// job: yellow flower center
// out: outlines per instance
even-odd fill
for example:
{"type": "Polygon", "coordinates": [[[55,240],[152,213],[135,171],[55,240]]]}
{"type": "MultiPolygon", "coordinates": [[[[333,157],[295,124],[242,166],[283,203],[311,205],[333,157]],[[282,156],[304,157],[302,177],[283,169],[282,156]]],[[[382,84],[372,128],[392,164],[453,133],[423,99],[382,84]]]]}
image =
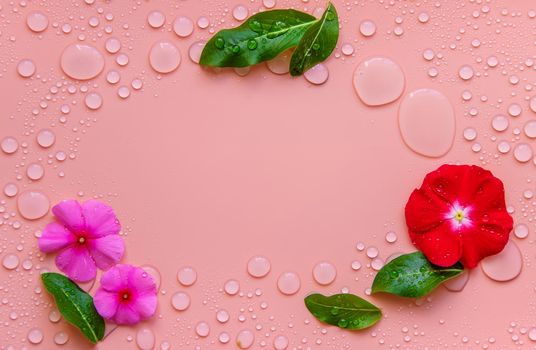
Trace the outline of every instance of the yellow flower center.
{"type": "Polygon", "coordinates": [[[465,217],[465,215],[462,210],[457,210],[455,214],[454,219],[455,219],[460,223],[462,222],[465,217]]]}
{"type": "Polygon", "coordinates": [[[80,244],[84,244],[86,240],[85,237],[79,237],[78,241],[80,244]]]}

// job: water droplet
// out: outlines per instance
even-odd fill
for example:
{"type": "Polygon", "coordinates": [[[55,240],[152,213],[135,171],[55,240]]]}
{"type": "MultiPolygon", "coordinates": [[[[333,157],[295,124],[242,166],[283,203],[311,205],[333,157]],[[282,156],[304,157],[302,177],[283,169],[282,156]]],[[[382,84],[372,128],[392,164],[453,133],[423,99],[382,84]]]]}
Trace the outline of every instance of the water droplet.
{"type": "Polygon", "coordinates": [[[465,287],[469,279],[470,274],[469,270],[466,269],[458,276],[452,279],[446,281],[443,285],[446,289],[452,292],[458,292],[462,291],[465,287]]]}
{"type": "Polygon", "coordinates": [[[397,241],[397,236],[395,232],[391,231],[388,231],[385,236],[385,240],[389,243],[393,243],[397,241]]]}
{"type": "Polygon", "coordinates": [[[514,241],[510,240],[502,251],[498,254],[483,259],[480,264],[483,272],[490,278],[496,281],[500,281],[502,282],[511,280],[517,277],[521,273],[523,262],[521,253],[514,241]]]}
{"type": "Polygon", "coordinates": [[[335,280],[337,273],[336,269],[334,265],[328,262],[321,262],[316,264],[313,270],[313,276],[316,282],[321,285],[329,285],[335,280]]]}
{"type": "Polygon", "coordinates": [[[65,74],[74,79],[81,80],[87,80],[98,76],[104,67],[104,58],[98,50],[92,46],[85,44],[73,44],[66,47],[61,56],[61,67],[65,74]]]}
{"type": "Polygon", "coordinates": [[[48,19],[44,13],[37,11],[28,14],[26,21],[28,28],[34,32],[41,32],[45,30],[48,26],[48,19]]]}
{"type": "Polygon", "coordinates": [[[40,329],[36,328],[33,328],[28,332],[27,337],[28,341],[32,344],[38,344],[42,342],[44,337],[43,333],[40,329]]]}
{"type": "Polygon", "coordinates": [[[46,195],[39,191],[33,190],[28,190],[30,191],[25,191],[20,194],[17,199],[17,206],[18,210],[22,217],[29,220],[35,220],[40,218],[44,216],[48,213],[50,206],[50,201],[46,195]]]}
{"type": "Polygon", "coordinates": [[[532,328],[528,333],[528,338],[532,341],[536,341],[536,328],[532,328]]]}
{"type": "Polygon", "coordinates": [[[359,270],[360,268],[361,270],[362,264],[358,261],[356,260],[351,263],[351,268],[355,271],[359,270]]]}
{"type": "Polygon", "coordinates": [[[519,104],[515,103],[513,103],[508,106],[508,114],[509,114],[513,117],[518,117],[522,112],[522,108],[519,104]]]}
{"type": "Polygon", "coordinates": [[[186,266],[179,269],[177,274],[177,278],[180,284],[184,286],[190,286],[194,284],[197,280],[197,273],[194,268],[189,266],[186,266]]]}
{"type": "Polygon", "coordinates": [[[105,43],[105,47],[106,51],[112,54],[119,52],[119,51],[121,48],[121,44],[120,40],[114,37],[110,37],[112,38],[108,38],[105,43]]]}
{"type": "Polygon", "coordinates": [[[150,265],[144,265],[139,267],[143,268],[142,269],[152,277],[156,285],[157,291],[160,287],[161,283],[161,276],[159,270],[154,267],[150,265]]]}
{"type": "Polygon", "coordinates": [[[372,259],[377,257],[379,253],[379,252],[377,248],[373,246],[367,248],[366,253],[367,257],[371,258],[372,259]]]}
{"type": "Polygon", "coordinates": [[[169,42],[157,42],[151,47],[149,59],[151,66],[156,72],[163,73],[169,73],[177,69],[181,61],[181,57],[179,49],[176,46],[169,42]]]}
{"type": "Polygon", "coordinates": [[[422,12],[418,15],[418,19],[420,23],[426,23],[428,22],[430,17],[429,17],[428,13],[424,12],[422,12]]]}
{"type": "Polygon", "coordinates": [[[273,343],[273,348],[276,350],[286,350],[289,344],[289,341],[287,337],[283,335],[279,335],[275,337],[273,343]]]}
{"type": "Polygon", "coordinates": [[[5,269],[12,270],[18,267],[19,265],[19,259],[17,255],[13,254],[8,254],[6,255],[5,255],[2,261],[2,264],[5,269]]]}
{"type": "Polygon", "coordinates": [[[208,18],[203,16],[198,18],[197,23],[198,27],[202,29],[206,29],[209,25],[210,23],[208,18]]]}
{"type": "Polygon", "coordinates": [[[359,26],[360,32],[361,34],[366,37],[370,37],[374,35],[376,31],[376,26],[374,22],[370,20],[365,20],[360,23],[360,28],[359,26]]]}
{"type": "Polygon", "coordinates": [[[36,139],[39,146],[40,146],[44,148],[48,148],[52,146],[55,142],[55,134],[49,129],[43,129],[38,132],[36,139]]]}
{"type": "Polygon", "coordinates": [[[268,8],[269,9],[274,8],[276,4],[276,0],[263,0],[263,3],[264,7],[268,8]]]}
{"type": "Polygon", "coordinates": [[[493,56],[489,56],[486,61],[487,65],[492,68],[496,67],[498,64],[499,63],[497,57],[493,56]]]}
{"type": "Polygon", "coordinates": [[[190,18],[182,16],[179,16],[174,20],[173,25],[173,30],[177,36],[182,37],[186,37],[190,36],[193,32],[194,28],[194,24],[193,22],[190,18]]]}
{"type": "Polygon", "coordinates": [[[174,309],[179,311],[183,311],[187,309],[190,305],[190,298],[188,294],[184,292],[176,292],[178,293],[174,293],[171,299],[171,303],[174,309]]]}
{"type": "Polygon", "coordinates": [[[497,148],[500,153],[505,154],[509,152],[511,148],[509,143],[506,141],[501,141],[497,144],[497,148]]]}
{"type": "Polygon", "coordinates": [[[223,309],[221,309],[217,311],[216,316],[217,321],[221,323],[225,323],[229,321],[230,317],[229,313],[225,310],[223,309]]]}
{"type": "Polygon", "coordinates": [[[203,40],[195,42],[190,46],[189,51],[189,56],[191,60],[195,63],[199,63],[202,52],[206,44],[207,43],[203,40]]]}
{"type": "Polygon", "coordinates": [[[198,323],[197,324],[195,329],[198,336],[202,337],[206,337],[209,335],[210,331],[210,326],[205,322],[202,321],[198,323]]]}
{"type": "Polygon", "coordinates": [[[261,256],[255,256],[250,258],[247,264],[247,270],[250,275],[257,278],[261,278],[266,276],[270,272],[271,266],[270,262],[267,257],[261,256]]]}
{"type": "Polygon", "coordinates": [[[492,120],[492,128],[497,131],[501,132],[506,130],[508,128],[509,124],[509,120],[506,116],[502,115],[496,115],[492,120]]]}
{"type": "Polygon", "coordinates": [[[149,329],[145,328],[138,330],[138,331],[136,335],[136,343],[140,350],[150,350],[154,349],[155,343],[155,335],[153,331],[149,329]]]}
{"type": "Polygon", "coordinates": [[[435,54],[433,50],[431,49],[427,49],[423,51],[423,58],[428,61],[431,61],[435,56],[435,54]]]}
{"type": "Polygon", "coordinates": [[[230,335],[226,332],[221,332],[218,337],[219,342],[223,344],[225,344],[229,342],[230,340],[230,335]]]}
{"type": "Polygon", "coordinates": [[[140,90],[142,88],[143,84],[142,80],[135,78],[137,79],[133,79],[131,83],[132,88],[136,90],[140,90]]]}
{"type": "Polygon", "coordinates": [[[69,339],[68,333],[61,331],[57,333],[56,333],[54,337],[54,342],[58,345],[63,345],[67,343],[69,339]]]}
{"type": "Polygon", "coordinates": [[[381,57],[374,57],[364,61],[359,64],[354,73],[353,82],[355,90],[360,98],[366,105],[373,106],[383,105],[397,100],[403,92],[405,83],[405,77],[400,67],[394,62],[389,59],[381,57]]]}
{"type": "Polygon", "coordinates": [[[467,65],[462,65],[464,66],[461,66],[458,73],[460,78],[464,80],[468,80],[470,79],[474,76],[474,72],[471,66],[467,65]]]}
{"type": "Polygon", "coordinates": [[[18,192],[18,188],[16,184],[12,183],[7,183],[4,187],[4,194],[8,197],[14,197],[18,192]]]}
{"type": "Polygon", "coordinates": [[[529,229],[527,225],[525,224],[517,224],[514,228],[514,234],[517,238],[522,239],[528,237],[529,233],[529,229]]]}
{"type": "Polygon", "coordinates": [[[120,86],[117,91],[118,96],[124,99],[128,98],[130,95],[130,89],[126,86],[120,86]]]}
{"type": "Polygon", "coordinates": [[[90,92],[92,93],[88,93],[85,97],[85,103],[88,108],[92,110],[94,110],[99,109],[102,105],[103,100],[100,94],[95,92],[90,92]]]}
{"type": "Polygon", "coordinates": [[[44,169],[42,165],[38,163],[30,163],[27,168],[26,170],[26,174],[29,179],[33,180],[37,180],[41,179],[44,175],[44,169]]]}
{"type": "Polygon", "coordinates": [[[129,61],[129,57],[125,54],[124,53],[120,53],[116,58],[116,63],[120,66],[125,66],[127,65],[129,61]]]}
{"type": "Polygon", "coordinates": [[[15,138],[11,137],[6,137],[0,142],[0,147],[4,153],[9,154],[15,153],[18,149],[19,145],[17,140],[15,138]]]}
{"type": "Polygon", "coordinates": [[[379,271],[384,265],[384,261],[380,258],[374,258],[371,262],[371,266],[373,270],[379,271]]]}
{"type": "Polygon", "coordinates": [[[240,331],[237,335],[236,340],[236,345],[241,349],[246,349],[250,348],[253,344],[255,339],[254,333],[250,330],[249,329],[245,329],[240,331]]]}
{"type": "Polygon", "coordinates": [[[520,143],[515,146],[514,151],[514,158],[518,161],[523,163],[527,162],[532,158],[533,154],[533,153],[532,149],[530,145],[525,143],[520,143]]]}
{"type": "Polygon", "coordinates": [[[165,15],[161,12],[156,10],[150,12],[147,17],[147,21],[149,25],[153,28],[159,28],[163,26],[165,22],[165,15]]]}
{"type": "Polygon", "coordinates": [[[56,323],[60,321],[61,317],[61,315],[59,311],[54,309],[55,310],[51,310],[49,314],[49,321],[53,323],[56,323]]]}
{"type": "Polygon", "coordinates": [[[477,133],[476,129],[472,128],[469,127],[469,128],[464,129],[463,133],[463,137],[468,141],[472,141],[476,139],[477,135],[477,133]]]}
{"type": "Polygon", "coordinates": [[[286,295],[292,295],[298,292],[300,288],[301,284],[300,278],[296,273],[292,272],[283,272],[279,277],[277,282],[277,286],[280,292],[286,295]]]}
{"type": "Polygon", "coordinates": [[[248,16],[248,8],[242,5],[237,5],[233,10],[232,12],[233,16],[237,21],[241,21],[245,20],[248,16]]]}
{"type": "Polygon", "coordinates": [[[291,57],[295,49],[289,49],[280,54],[273,59],[266,62],[268,69],[272,72],[276,74],[286,74],[289,72],[289,68],[291,57]]]}
{"type": "Polygon", "coordinates": [[[319,85],[323,84],[328,80],[329,76],[329,72],[327,68],[324,64],[320,63],[307,70],[304,74],[304,76],[306,80],[315,85],[319,85]]]}
{"type": "Polygon", "coordinates": [[[224,286],[224,291],[229,295],[235,295],[239,292],[240,288],[240,286],[239,282],[233,279],[231,279],[226,282],[224,286]]]}
{"type": "Polygon", "coordinates": [[[115,84],[119,82],[120,80],[120,75],[117,71],[113,70],[112,70],[107,73],[106,80],[111,84],[115,84]]]}
{"type": "Polygon", "coordinates": [[[254,39],[250,39],[249,41],[248,39],[247,46],[249,50],[254,50],[256,49],[258,45],[256,40],[254,39]]]}
{"type": "Polygon", "coordinates": [[[445,95],[435,90],[431,89],[419,89],[408,94],[402,101],[399,108],[399,126],[403,140],[410,149],[419,154],[430,157],[441,157],[449,151],[454,141],[455,129],[455,119],[453,107],[445,95]]]}
{"type": "Polygon", "coordinates": [[[17,71],[19,75],[25,78],[27,78],[33,76],[36,70],[36,67],[33,61],[29,59],[24,59],[20,60],[17,66],[17,71]]]}

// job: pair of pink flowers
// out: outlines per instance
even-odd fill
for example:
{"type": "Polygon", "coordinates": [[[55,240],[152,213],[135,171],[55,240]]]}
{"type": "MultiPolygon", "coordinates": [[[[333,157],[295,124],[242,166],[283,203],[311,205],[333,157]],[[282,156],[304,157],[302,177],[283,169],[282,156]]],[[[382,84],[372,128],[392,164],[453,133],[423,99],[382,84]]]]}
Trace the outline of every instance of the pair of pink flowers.
{"type": "Polygon", "coordinates": [[[46,253],[58,252],[55,260],[58,268],[74,281],[83,282],[90,281],[96,277],[97,268],[106,271],[101,278],[100,286],[96,293],[94,300],[95,307],[101,316],[118,324],[134,324],[150,317],[155,313],[157,304],[156,285],[153,278],[142,269],[131,265],[116,265],[124,255],[125,247],[123,240],[119,234],[121,226],[112,208],[105,204],[95,200],[90,200],[82,204],[74,200],[64,200],[53,207],[52,212],[56,217],[57,221],[47,225],[38,241],[39,249],[46,253]]]}

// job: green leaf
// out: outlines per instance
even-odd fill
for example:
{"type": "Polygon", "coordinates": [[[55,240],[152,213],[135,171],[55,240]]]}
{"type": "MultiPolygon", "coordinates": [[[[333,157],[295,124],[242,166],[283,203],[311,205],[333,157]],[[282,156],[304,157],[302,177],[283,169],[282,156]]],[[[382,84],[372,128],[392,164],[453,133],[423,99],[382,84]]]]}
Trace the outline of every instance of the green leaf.
{"type": "Polygon", "coordinates": [[[305,298],[305,305],[314,317],[323,322],[340,328],[352,330],[360,330],[372,326],[381,319],[382,314],[380,309],[360,297],[350,294],[338,294],[327,297],[320,294],[311,294],[305,298]]]}
{"type": "Polygon", "coordinates": [[[79,328],[82,332],[92,343],[96,343],[103,338],[104,334],[105,326],[103,318],[98,314],[93,303],[93,298],[79,287],[71,280],[63,275],[56,273],[43,273],[41,276],[42,282],[48,291],[54,298],[59,311],[68,322],[79,328]]]}
{"type": "Polygon", "coordinates": [[[383,292],[411,298],[418,298],[428,294],[442,283],[462,273],[464,269],[460,262],[450,267],[444,268],[431,264],[420,251],[400,256],[387,264],[377,273],[372,286],[372,293],[383,292]]]}
{"type": "Polygon", "coordinates": [[[249,66],[272,59],[284,51],[297,45],[305,32],[312,24],[318,22],[314,16],[291,9],[285,10],[278,9],[255,14],[238,27],[233,29],[225,29],[220,31],[208,41],[203,50],[200,60],[201,65],[221,67],[242,67],[249,66]]]}
{"type": "Polygon", "coordinates": [[[302,75],[306,71],[315,65],[327,59],[334,49],[337,43],[339,35],[339,22],[337,13],[333,4],[329,3],[327,8],[320,20],[311,25],[307,30],[303,36],[291,59],[290,68],[291,75],[296,76],[302,75]]]}

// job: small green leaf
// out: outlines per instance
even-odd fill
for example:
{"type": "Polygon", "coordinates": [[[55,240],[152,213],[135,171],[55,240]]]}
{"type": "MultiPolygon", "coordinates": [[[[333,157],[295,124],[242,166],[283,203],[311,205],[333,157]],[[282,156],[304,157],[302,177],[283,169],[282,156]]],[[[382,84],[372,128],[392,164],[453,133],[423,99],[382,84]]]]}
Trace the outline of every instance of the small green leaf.
{"type": "Polygon", "coordinates": [[[464,269],[460,262],[450,267],[444,268],[431,264],[420,251],[400,256],[387,264],[377,273],[372,286],[372,293],[383,292],[411,298],[418,298],[428,294],[442,283],[462,273],[464,269]]]}
{"type": "Polygon", "coordinates": [[[201,65],[221,67],[242,67],[249,66],[272,59],[286,50],[297,45],[305,32],[312,24],[318,22],[314,16],[291,9],[283,10],[278,9],[259,13],[252,16],[237,28],[221,30],[208,41],[203,50],[200,60],[201,65]]]}
{"type": "Polygon", "coordinates": [[[68,322],[79,328],[82,332],[92,343],[96,343],[103,338],[104,334],[105,326],[103,318],[98,314],[93,303],[93,298],[81,289],[72,281],[63,275],[56,273],[43,273],[41,276],[42,282],[48,291],[54,298],[59,311],[68,322]]]}
{"type": "Polygon", "coordinates": [[[333,4],[329,3],[327,8],[320,20],[316,22],[308,28],[298,45],[291,59],[290,68],[291,75],[296,76],[302,75],[306,71],[318,63],[327,59],[334,49],[337,43],[339,35],[339,22],[337,13],[333,4]]]}
{"type": "Polygon", "coordinates": [[[380,309],[360,297],[350,294],[338,294],[327,297],[320,294],[311,294],[305,298],[305,305],[314,317],[323,322],[340,328],[352,330],[360,330],[372,326],[381,319],[382,314],[380,309]]]}

